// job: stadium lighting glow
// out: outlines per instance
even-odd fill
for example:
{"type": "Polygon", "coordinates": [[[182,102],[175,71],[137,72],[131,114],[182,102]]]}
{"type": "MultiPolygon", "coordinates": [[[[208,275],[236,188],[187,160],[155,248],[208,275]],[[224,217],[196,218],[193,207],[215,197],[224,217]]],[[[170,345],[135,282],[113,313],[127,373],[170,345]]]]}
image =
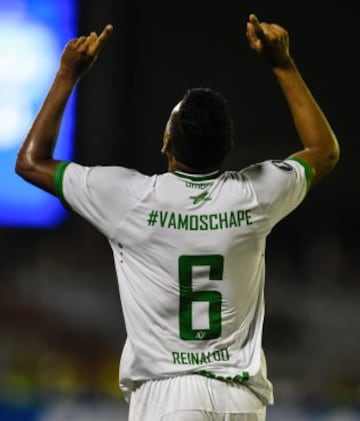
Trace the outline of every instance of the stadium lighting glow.
{"type": "MultiPolygon", "coordinates": [[[[58,67],[61,53],[66,42],[76,35],[77,1],[71,0],[1,0],[0,5],[0,173],[0,226],[11,226],[51,227],[59,224],[66,217],[67,212],[56,198],[27,183],[14,173],[17,152],[30,127],[31,123],[39,109],[58,67]]],[[[64,159],[71,159],[73,154],[74,109],[75,95],[72,95],[66,111],[55,156],[64,159]]]]}

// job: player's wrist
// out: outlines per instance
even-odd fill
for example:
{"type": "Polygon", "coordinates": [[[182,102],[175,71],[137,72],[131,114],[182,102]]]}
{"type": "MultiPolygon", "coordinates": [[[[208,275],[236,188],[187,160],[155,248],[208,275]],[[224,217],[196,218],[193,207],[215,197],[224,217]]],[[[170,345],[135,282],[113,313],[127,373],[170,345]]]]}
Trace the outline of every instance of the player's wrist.
{"type": "Polygon", "coordinates": [[[65,66],[60,66],[56,75],[57,79],[67,83],[74,84],[79,80],[80,76],[75,72],[69,68],[65,66]]]}
{"type": "Polygon", "coordinates": [[[297,71],[297,69],[294,60],[289,56],[285,58],[280,59],[282,60],[274,61],[269,63],[272,70],[276,75],[279,74],[286,72],[290,72],[297,71]]]}

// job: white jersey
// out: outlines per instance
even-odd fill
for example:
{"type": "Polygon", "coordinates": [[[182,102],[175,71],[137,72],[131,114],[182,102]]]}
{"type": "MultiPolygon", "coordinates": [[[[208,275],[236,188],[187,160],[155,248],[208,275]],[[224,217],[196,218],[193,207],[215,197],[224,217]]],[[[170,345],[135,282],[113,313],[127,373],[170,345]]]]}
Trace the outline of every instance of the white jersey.
{"type": "Polygon", "coordinates": [[[140,382],[196,373],[229,382],[241,383],[248,386],[265,404],[272,403],[272,385],[267,378],[265,361],[262,351],[262,333],[264,314],[264,289],[265,271],[264,258],[266,238],[275,224],[292,211],[304,199],[307,189],[306,164],[292,160],[280,161],[267,161],[249,167],[241,171],[229,171],[198,175],[176,172],[148,176],[124,167],[86,167],[73,163],[60,163],[56,172],[56,186],[58,194],[76,212],[85,218],[106,236],[112,247],[127,335],[120,366],[120,384],[126,396],[140,382]]]}

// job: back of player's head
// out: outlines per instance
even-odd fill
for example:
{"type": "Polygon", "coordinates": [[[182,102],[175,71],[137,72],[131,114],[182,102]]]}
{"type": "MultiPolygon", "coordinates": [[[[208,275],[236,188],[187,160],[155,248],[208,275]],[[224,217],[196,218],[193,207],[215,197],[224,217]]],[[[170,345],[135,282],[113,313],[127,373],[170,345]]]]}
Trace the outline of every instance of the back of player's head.
{"type": "Polygon", "coordinates": [[[209,88],[194,88],[187,91],[175,112],[173,112],[170,123],[170,129],[171,151],[176,160],[194,169],[205,169],[221,164],[232,147],[233,141],[233,125],[226,101],[223,96],[209,88]]]}

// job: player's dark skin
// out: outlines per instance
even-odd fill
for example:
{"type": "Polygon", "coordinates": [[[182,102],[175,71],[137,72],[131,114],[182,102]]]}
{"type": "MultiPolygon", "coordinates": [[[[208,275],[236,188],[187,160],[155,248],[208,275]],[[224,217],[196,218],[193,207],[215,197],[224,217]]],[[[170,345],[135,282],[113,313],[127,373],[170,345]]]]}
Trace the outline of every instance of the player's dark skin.
{"type": "MultiPolygon", "coordinates": [[[[306,161],[311,167],[313,174],[313,185],[333,169],[339,158],[339,146],[336,138],[326,118],[302,78],[289,52],[289,39],[287,31],[277,24],[259,22],[255,15],[251,14],[248,21],[246,34],[250,47],[257,53],[262,55],[269,64],[281,88],[290,109],[295,126],[303,148],[292,155],[306,161]]],[[[42,189],[54,194],[54,172],[59,161],[53,159],[53,151],[55,147],[62,118],[67,102],[74,88],[83,75],[92,67],[101,49],[109,38],[113,30],[112,25],[107,25],[99,35],[92,31],[89,36],[81,36],[70,41],[65,47],[57,74],[45,100],[18,154],[16,165],[16,172],[26,180],[42,189]]],[[[169,123],[163,137],[163,152],[167,154],[169,171],[179,170],[196,174],[196,169],[190,168],[177,161],[171,153],[171,132],[169,123]]],[[[201,171],[205,173],[218,168],[222,163],[218,166],[201,171]]],[[[176,107],[170,116],[170,120],[177,111],[176,107]]]]}

